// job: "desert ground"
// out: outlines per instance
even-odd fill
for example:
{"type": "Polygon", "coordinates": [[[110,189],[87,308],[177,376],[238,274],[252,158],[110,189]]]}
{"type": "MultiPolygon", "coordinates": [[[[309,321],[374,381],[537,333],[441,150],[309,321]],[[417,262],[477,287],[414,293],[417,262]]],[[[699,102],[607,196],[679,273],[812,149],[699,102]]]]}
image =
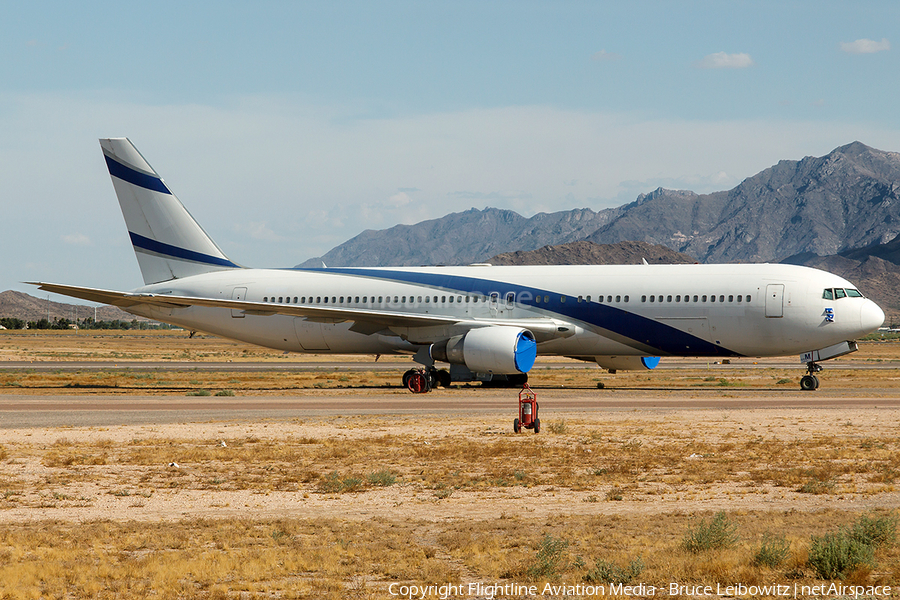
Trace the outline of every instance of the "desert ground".
{"type": "Polygon", "coordinates": [[[415,396],[398,386],[409,359],[286,355],[209,336],[139,332],[1,332],[0,350],[0,598],[387,598],[710,597],[780,597],[783,585],[796,597],[891,596],[900,594],[900,548],[895,542],[900,470],[900,342],[862,342],[860,352],[827,364],[816,392],[798,390],[802,366],[792,357],[775,360],[670,360],[653,372],[608,374],[589,364],[564,360],[540,361],[530,378],[540,404],[541,432],[512,433],[518,391],[460,385],[415,396]],[[853,545],[858,530],[885,532],[867,555],[825,577],[819,559],[830,541],[853,545]],[[698,548],[694,541],[708,538],[719,544],[698,548]]]}

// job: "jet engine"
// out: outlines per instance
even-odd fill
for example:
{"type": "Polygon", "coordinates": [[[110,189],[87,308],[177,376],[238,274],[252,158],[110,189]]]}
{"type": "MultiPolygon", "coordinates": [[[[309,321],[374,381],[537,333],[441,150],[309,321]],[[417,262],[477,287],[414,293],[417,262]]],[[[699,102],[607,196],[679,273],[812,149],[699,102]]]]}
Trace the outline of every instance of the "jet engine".
{"type": "Polygon", "coordinates": [[[660,357],[634,356],[597,356],[595,359],[598,365],[613,372],[620,370],[647,370],[654,369],[660,362],[660,357]]]}
{"type": "Polygon", "coordinates": [[[473,372],[481,373],[504,374],[527,373],[532,367],[536,358],[536,342],[533,334],[528,329],[506,326],[491,326],[471,330],[462,335],[452,337],[447,340],[433,344],[430,348],[430,355],[433,360],[455,364],[464,365],[473,372]]]}

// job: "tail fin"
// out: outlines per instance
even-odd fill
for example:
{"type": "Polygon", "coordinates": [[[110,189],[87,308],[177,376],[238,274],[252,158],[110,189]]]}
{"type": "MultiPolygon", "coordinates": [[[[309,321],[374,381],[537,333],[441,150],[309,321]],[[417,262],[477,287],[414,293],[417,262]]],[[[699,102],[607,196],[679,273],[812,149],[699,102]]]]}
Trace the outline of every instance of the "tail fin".
{"type": "Polygon", "coordinates": [[[241,267],[229,260],[169,189],[160,177],[127,138],[100,139],[100,142],[145,284],[155,283],[215,271],[241,267]]]}

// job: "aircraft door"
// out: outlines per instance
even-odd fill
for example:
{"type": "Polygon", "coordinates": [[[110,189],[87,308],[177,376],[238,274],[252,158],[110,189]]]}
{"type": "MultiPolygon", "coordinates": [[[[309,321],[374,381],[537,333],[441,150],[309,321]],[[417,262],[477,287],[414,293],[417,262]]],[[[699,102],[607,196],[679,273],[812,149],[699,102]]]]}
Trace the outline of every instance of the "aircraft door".
{"type": "Polygon", "coordinates": [[[784,284],[768,284],[766,288],[766,299],[765,306],[767,318],[779,318],[783,317],[783,308],[784,284]]]}
{"type": "MultiPolygon", "coordinates": [[[[232,296],[232,300],[241,301],[246,300],[247,292],[247,287],[236,287],[233,291],[232,296]]],[[[232,309],[231,314],[233,318],[244,318],[245,315],[241,309],[232,309]]]]}

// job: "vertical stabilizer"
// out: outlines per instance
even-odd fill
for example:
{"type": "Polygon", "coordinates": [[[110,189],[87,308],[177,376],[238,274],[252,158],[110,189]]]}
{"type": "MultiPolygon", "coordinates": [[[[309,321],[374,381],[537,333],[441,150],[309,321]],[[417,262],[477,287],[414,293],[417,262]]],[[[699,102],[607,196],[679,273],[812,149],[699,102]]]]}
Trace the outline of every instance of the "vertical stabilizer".
{"type": "Polygon", "coordinates": [[[220,270],[241,267],[229,260],[169,189],[160,177],[127,138],[100,139],[100,142],[145,284],[155,283],[220,270]]]}

